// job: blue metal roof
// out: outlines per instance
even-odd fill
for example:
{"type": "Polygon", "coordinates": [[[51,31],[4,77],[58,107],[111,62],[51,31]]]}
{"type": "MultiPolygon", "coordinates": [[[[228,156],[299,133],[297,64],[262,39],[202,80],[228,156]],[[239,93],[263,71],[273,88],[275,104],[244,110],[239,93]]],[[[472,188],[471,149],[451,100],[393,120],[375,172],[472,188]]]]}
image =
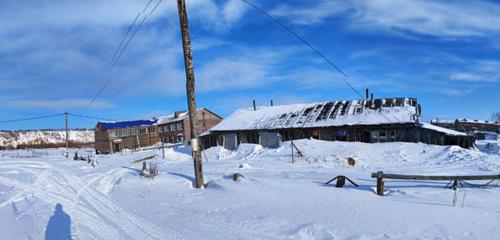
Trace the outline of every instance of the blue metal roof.
{"type": "Polygon", "coordinates": [[[149,126],[153,125],[158,121],[156,120],[132,120],[134,121],[130,121],[110,122],[99,122],[100,127],[104,129],[111,129],[124,128],[142,126],[149,126]]]}

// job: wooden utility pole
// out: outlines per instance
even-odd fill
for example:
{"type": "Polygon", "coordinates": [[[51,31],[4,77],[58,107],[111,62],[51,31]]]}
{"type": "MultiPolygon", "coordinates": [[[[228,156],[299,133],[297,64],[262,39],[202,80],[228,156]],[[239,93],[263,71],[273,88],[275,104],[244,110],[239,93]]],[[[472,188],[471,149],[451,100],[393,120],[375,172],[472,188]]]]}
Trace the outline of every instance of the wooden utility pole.
{"type": "Polygon", "coordinates": [[[194,66],[193,68],[192,54],[190,42],[187,13],[186,9],[185,0],[177,0],[180,23],[180,27],[182,36],[183,49],[186,75],[186,86],[188,107],[189,113],[191,142],[194,167],[195,179],[194,187],[199,188],[203,187],[204,181],[202,168],[201,153],[196,129],[196,110],[195,87],[194,66]]]}
{"type": "Polygon", "coordinates": [[[66,151],[65,155],[67,159],[69,156],[69,149],[68,151],[69,145],[69,139],[68,122],[68,112],[65,112],[65,137],[66,151]]]}

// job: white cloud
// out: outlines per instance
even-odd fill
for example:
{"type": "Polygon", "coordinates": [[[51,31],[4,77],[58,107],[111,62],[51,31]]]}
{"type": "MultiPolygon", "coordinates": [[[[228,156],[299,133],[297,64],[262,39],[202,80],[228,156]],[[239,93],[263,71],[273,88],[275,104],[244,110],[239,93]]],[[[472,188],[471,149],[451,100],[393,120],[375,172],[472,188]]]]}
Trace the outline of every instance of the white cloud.
{"type": "Polygon", "coordinates": [[[270,12],[271,15],[279,17],[286,17],[290,18],[292,23],[297,24],[303,25],[318,24],[323,22],[326,18],[343,13],[349,9],[348,1],[327,1],[316,1],[313,3],[310,2],[306,5],[301,6],[293,5],[287,5],[283,4],[278,6],[270,12]]]}
{"type": "Polygon", "coordinates": [[[447,88],[442,88],[444,89],[440,89],[439,91],[447,96],[454,97],[459,97],[467,95],[467,94],[471,92],[466,90],[453,89],[447,88]]]}
{"type": "MultiPolygon", "coordinates": [[[[64,106],[73,107],[80,107],[84,98],[88,102],[108,78],[108,66],[113,53],[138,11],[143,9],[148,0],[112,0],[108,1],[91,0],[87,1],[3,1],[0,10],[0,40],[0,54],[2,58],[0,66],[0,94],[7,97],[18,99],[12,103],[18,106],[37,108],[50,105],[55,102],[37,101],[48,96],[58,96],[62,99],[79,99],[70,101],[64,106]],[[18,90],[12,93],[11,89],[18,90]]],[[[182,48],[179,41],[180,37],[176,1],[163,0],[156,11],[145,23],[122,56],[111,77],[111,83],[99,99],[127,97],[132,95],[153,96],[166,96],[183,94],[185,77],[182,65],[182,48]]],[[[208,30],[226,31],[241,19],[246,10],[238,1],[190,0],[187,4],[190,22],[204,27],[208,30]]],[[[198,38],[193,34],[193,50],[199,51],[225,43],[217,38],[198,38]]],[[[158,1],[153,0],[147,13],[158,1]]]]}
{"type": "Polygon", "coordinates": [[[476,61],[470,65],[467,66],[462,70],[450,73],[450,79],[458,81],[471,82],[496,82],[500,80],[500,62],[496,61],[489,60],[487,61],[476,61]]]}
{"type": "Polygon", "coordinates": [[[263,86],[270,86],[275,81],[280,80],[278,63],[283,62],[292,54],[291,48],[285,49],[272,49],[264,48],[262,49],[240,50],[233,52],[231,56],[222,56],[214,59],[200,66],[197,77],[199,83],[198,88],[201,92],[205,92],[223,90],[246,89],[250,89],[263,86]]]}
{"type": "MultiPolygon", "coordinates": [[[[64,110],[78,108],[85,108],[88,103],[88,99],[73,99],[41,99],[19,100],[9,100],[3,101],[2,107],[15,108],[44,109],[59,110],[63,111],[64,110]]],[[[97,101],[89,108],[99,109],[104,108],[109,108],[113,106],[109,102],[101,101],[97,101]]]]}
{"type": "Polygon", "coordinates": [[[382,29],[388,31],[396,31],[401,30],[415,33],[435,36],[452,37],[485,36],[491,33],[500,34],[500,28],[500,5],[484,1],[432,1],[428,0],[412,1],[388,0],[372,0],[350,1],[350,5],[344,1],[336,1],[322,0],[312,4],[304,5],[299,8],[291,5],[280,5],[272,12],[277,16],[285,16],[290,18],[293,23],[300,24],[313,24],[324,22],[327,18],[343,14],[349,16],[348,20],[353,29],[372,31],[376,29],[382,29]]]}

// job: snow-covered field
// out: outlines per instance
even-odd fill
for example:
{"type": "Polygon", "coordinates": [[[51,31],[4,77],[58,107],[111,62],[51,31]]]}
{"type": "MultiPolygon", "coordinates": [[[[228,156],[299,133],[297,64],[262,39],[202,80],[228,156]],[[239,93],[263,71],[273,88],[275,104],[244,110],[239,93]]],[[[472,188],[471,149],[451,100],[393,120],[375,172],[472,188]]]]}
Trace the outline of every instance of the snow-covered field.
{"type": "MultiPolygon", "coordinates": [[[[489,154],[477,150],[409,143],[388,143],[372,144],[307,140],[293,141],[305,154],[292,164],[290,142],[285,142],[280,149],[262,149],[259,145],[243,144],[233,153],[217,147],[205,151],[203,164],[207,189],[192,189],[193,168],[190,156],[179,149],[166,151],[166,159],[156,158],[160,165],[160,175],[154,180],[138,176],[141,164],[130,162],[154,154],[162,155],[158,150],[97,156],[100,166],[92,169],[86,162],[63,158],[61,149],[0,152],[0,239],[42,239],[47,235],[51,239],[58,235],[71,236],[75,239],[500,239],[500,187],[478,188],[462,188],[458,190],[458,203],[452,207],[453,191],[445,188],[446,182],[404,181],[386,180],[387,195],[383,197],[374,194],[375,181],[370,176],[371,172],[381,171],[394,173],[431,174],[500,174],[500,156],[498,152],[489,154]],[[346,175],[361,186],[338,188],[323,183],[340,174],[346,175]],[[237,171],[245,177],[236,183],[228,176],[237,171]],[[348,157],[356,158],[356,164],[353,168],[345,162],[348,157]]],[[[80,155],[92,154],[92,149],[79,150],[80,155]]]]}

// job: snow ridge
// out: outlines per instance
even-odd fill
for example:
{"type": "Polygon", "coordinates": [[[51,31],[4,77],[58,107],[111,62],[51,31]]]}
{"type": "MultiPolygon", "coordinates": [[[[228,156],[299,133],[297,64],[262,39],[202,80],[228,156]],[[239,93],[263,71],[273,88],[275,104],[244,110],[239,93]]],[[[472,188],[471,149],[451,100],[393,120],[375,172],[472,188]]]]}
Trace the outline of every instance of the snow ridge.
{"type": "MultiPolygon", "coordinates": [[[[32,145],[55,144],[60,144],[65,142],[66,135],[64,130],[31,130],[27,131],[0,131],[0,147],[11,147],[15,148],[19,145],[32,145]]],[[[80,143],[85,144],[94,142],[94,130],[90,129],[83,130],[69,130],[69,138],[70,142],[80,143]]]]}

